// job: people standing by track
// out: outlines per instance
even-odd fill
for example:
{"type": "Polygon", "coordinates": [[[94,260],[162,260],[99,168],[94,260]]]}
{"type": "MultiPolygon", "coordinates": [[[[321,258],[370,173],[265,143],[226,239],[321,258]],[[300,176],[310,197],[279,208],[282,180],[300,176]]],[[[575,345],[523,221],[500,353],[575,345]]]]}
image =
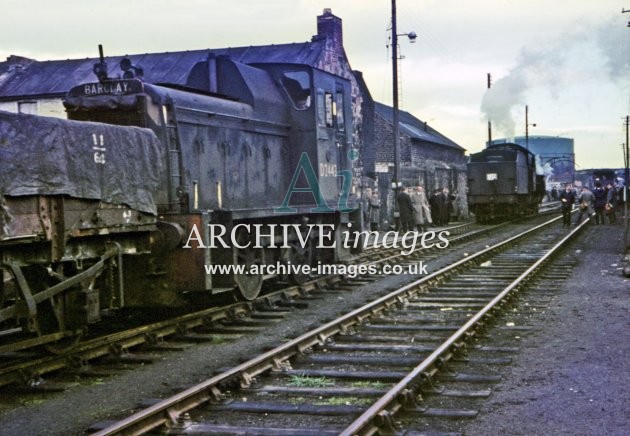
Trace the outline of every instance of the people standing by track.
{"type": "Polygon", "coordinates": [[[426,195],[422,186],[418,186],[412,189],[411,200],[413,208],[414,222],[416,229],[420,232],[425,232],[428,224],[431,220],[430,214],[426,215],[429,209],[429,205],[427,200],[426,195]]]}
{"type": "Polygon", "coordinates": [[[571,212],[575,203],[575,193],[572,188],[571,184],[566,184],[564,190],[560,192],[559,197],[561,203],[561,207],[563,219],[563,227],[570,228],[571,222],[571,212]]]}
{"type": "Polygon", "coordinates": [[[363,221],[363,230],[370,228],[370,219],[369,215],[370,207],[370,201],[372,193],[372,189],[366,187],[361,198],[362,215],[363,221]]]}
{"type": "Polygon", "coordinates": [[[433,219],[430,205],[428,199],[427,194],[423,186],[418,186],[418,190],[420,191],[422,199],[421,203],[423,208],[425,219],[427,226],[433,226],[433,219]]]}
{"type": "Polygon", "coordinates": [[[369,199],[368,213],[369,217],[370,229],[372,231],[379,231],[380,211],[380,200],[378,190],[373,190],[369,199]]]}
{"type": "Polygon", "coordinates": [[[398,202],[399,213],[400,223],[400,229],[403,233],[414,229],[413,208],[412,204],[411,199],[407,191],[407,187],[401,187],[397,198],[398,202]]]}
{"type": "Polygon", "coordinates": [[[579,210],[577,218],[575,223],[576,227],[581,221],[584,214],[586,214],[587,218],[592,216],[594,213],[593,202],[594,204],[594,196],[592,192],[587,188],[589,187],[584,186],[581,191],[578,201],[579,205],[579,210]]]}
{"type": "Polygon", "coordinates": [[[617,199],[617,191],[612,183],[608,183],[606,187],[606,201],[605,210],[609,220],[609,224],[616,224],[616,207],[618,202],[617,199]]]}
{"type": "Polygon", "coordinates": [[[442,215],[441,211],[443,207],[443,197],[442,193],[440,189],[435,189],[428,201],[429,201],[433,223],[437,226],[443,225],[442,220],[442,215]]]}
{"type": "Polygon", "coordinates": [[[442,190],[442,198],[443,196],[442,204],[440,209],[442,225],[446,225],[449,223],[453,209],[452,203],[454,198],[450,193],[448,188],[444,187],[442,190]]]}
{"type": "Polygon", "coordinates": [[[595,186],[593,190],[594,201],[595,219],[595,224],[604,224],[605,211],[606,201],[606,192],[602,185],[600,181],[596,181],[595,186]]]}

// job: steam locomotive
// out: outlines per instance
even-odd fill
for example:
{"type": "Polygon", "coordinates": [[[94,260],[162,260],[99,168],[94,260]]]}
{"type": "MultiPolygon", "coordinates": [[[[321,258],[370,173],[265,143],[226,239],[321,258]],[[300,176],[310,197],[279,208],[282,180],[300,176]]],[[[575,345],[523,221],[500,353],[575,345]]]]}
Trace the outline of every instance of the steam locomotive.
{"type": "Polygon", "coordinates": [[[544,175],[537,168],[535,155],[525,148],[516,144],[508,143],[501,143],[491,145],[482,151],[471,155],[467,168],[468,186],[468,202],[470,210],[474,213],[478,222],[483,223],[511,218],[523,215],[537,213],[539,205],[545,193],[544,175]]]}
{"type": "MultiPolygon", "coordinates": [[[[190,70],[186,84],[152,84],[141,81],[141,70],[123,58],[121,78],[110,78],[103,59],[93,67],[99,81],[72,87],[64,101],[69,120],[4,113],[0,114],[0,201],[0,303],[0,325],[4,331],[22,331],[37,335],[41,341],[71,336],[99,320],[103,311],[125,307],[184,306],[204,295],[230,291],[247,300],[256,298],[264,281],[278,275],[252,266],[280,264],[310,264],[318,260],[336,262],[349,256],[348,244],[335,243],[359,219],[351,189],[352,162],[355,155],[351,143],[353,129],[350,80],[306,65],[280,64],[245,65],[224,56],[209,55],[190,70]],[[314,247],[325,238],[333,243],[314,247]]],[[[283,276],[299,284],[308,278],[304,271],[296,268],[283,276]]]]}

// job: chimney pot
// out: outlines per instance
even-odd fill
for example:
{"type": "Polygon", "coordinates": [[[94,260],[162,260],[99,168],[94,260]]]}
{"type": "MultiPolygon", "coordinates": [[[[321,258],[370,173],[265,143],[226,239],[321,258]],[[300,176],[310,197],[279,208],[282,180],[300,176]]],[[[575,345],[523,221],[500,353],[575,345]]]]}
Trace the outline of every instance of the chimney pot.
{"type": "Polygon", "coordinates": [[[336,51],[340,53],[343,51],[343,41],[342,22],[341,18],[334,16],[330,8],[325,8],[322,15],[317,17],[317,36],[320,37],[328,38],[332,41],[336,51]]]}

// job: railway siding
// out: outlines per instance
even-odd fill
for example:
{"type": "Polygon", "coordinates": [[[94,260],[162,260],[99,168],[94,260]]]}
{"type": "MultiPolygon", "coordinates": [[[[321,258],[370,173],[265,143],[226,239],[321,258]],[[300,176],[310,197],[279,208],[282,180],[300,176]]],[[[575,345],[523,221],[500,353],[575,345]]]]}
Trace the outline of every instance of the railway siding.
{"type": "MultiPolygon", "coordinates": [[[[242,431],[244,425],[252,421],[250,414],[281,415],[282,423],[289,419],[284,415],[305,414],[309,416],[326,415],[318,423],[299,421],[300,425],[290,427],[287,431],[299,431],[304,427],[339,431],[330,420],[332,416],[359,417],[344,430],[345,434],[365,433],[370,434],[379,429],[395,430],[394,414],[403,409],[414,408],[419,397],[423,380],[431,382],[434,377],[446,375],[440,369],[477,334],[478,329],[493,318],[494,312],[505,307],[505,302],[524,281],[554,254],[573,235],[560,235],[556,231],[543,234],[535,243],[525,242],[523,252],[508,249],[507,255],[496,253],[500,246],[492,246],[451,265],[447,270],[434,273],[326,324],[228,371],[137,413],[103,430],[100,434],[124,431],[145,431],[160,424],[176,425],[186,412],[204,403],[220,403],[212,407],[208,422],[216,422],[216,413],[220,414],[222,423],[235,413],[232,423],[234,430],[242,431]],[[417,298],[431,294],[429,287],[434,287],[450,276],[458,277],[456,272],[472,268],[473,274],[481,277],[489,275],[487,271],[476,271],[488,267],[493,268],[494,261],[498,263],[499,273],[510,277],[508,285],[478,312],[479,301],[468,307],[470,319],[462,325],[447,318],[440,321],[448,326],[438,326],[437,330],[447,330],[449,335],[444,342],[432,351],[421,344],[410,346],[417,352],[426,352],[430,355],[409,372],[388,370],[380,366],[359,367],[342,365],[328,370],[317,367],[311,370],[301,368],[295,372],[288,371],[288,375],[323,378],[384,382],[390,389],[368,408],[343,405],[318,407],[309,401],[301,401],[294,404],[283,401],[267,404],[264,399],[256,401],[239,401],[229,395],[226,386],[238,379],[242,388],[249,388],[257,377],[271,369],[286,376],[289,359],[309,351],[319,354],[328,347],[329,342],[355,328],[362,332],[361,324],[385,317],[391,312],[396,316],[408,316],[407,306],[417,298]],[[221,413],[228,410],[230,414],[221,413]]],[[[500,378],[478,374],[454,374],[456,381],[481,382],[497,382],[500,378]]],[[[387,340],[381,347],[383,352],[395,352],[410,349],[387,340]]],[[[523,236],[515,236],[498,245],[509,248],[523,236]]],[[[365,347],[372,352],[381,340],[369,340],[365,347]]],[[[442,314],[448,314],[441,309],[454,305],[451,301],[445,306],[431,306],[442,314]]],[[[279,420],[270,418],[272,427],[279,420]]],[[[538,226],[535,230],[546,229],[547,225],[538,226]]],[[[470,289],[460,288],[459,292],[467,293],[470,289]]],[[[462,412],[473,416],[475,412],[462,412]]]]}

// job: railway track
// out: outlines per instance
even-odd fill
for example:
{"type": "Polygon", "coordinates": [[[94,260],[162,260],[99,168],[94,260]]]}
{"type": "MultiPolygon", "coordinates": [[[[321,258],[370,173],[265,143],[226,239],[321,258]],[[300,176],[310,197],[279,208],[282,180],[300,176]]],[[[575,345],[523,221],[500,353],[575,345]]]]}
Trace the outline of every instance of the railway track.
{"type": "MultiPolygon", "coordinates": [[[[128,351],[142,346],[150,350],[158,350],[162,347],[169,348],[163,343],[170,339],[180,342],[194,342],[211,341],[219,337],[227,337],[257,332],[266,325],[279,321],[293,307],[304,307],[308,299],[325,289],[345,289],[365,282],[360,280],[349,281],[341,274],[317,277],[301,286],[291,286],[268,293],[254,301],[234,303],[207,309],[146,325],[97,337],[83,342],[67,352],[55,355],[34,352],[28,348],[33,346],[29,340],[0,347],[0,387],[17,383],[35,388],[39,387],[45,374],[68,368],[77,373],[81,373],[90,361],[104,357],[131,362],[133,358],[128,351]]],[[[365,264],[395,264],[401,262],[412,263],[419,259],[428,260],[444,253],[448,250],[420,249],[407,256],[400,255],[400,248],[372,248],[360,256],[356,261],[365,264]]],[[[449,240],[453,247],[497,231],[505,225],[479,226],[471,222],[446,228],[453,236],[449,240]]]]}
{"type": "MultiPolygon", "coordinates": [[[[173,433],[339,434],[369,434],[398,431],[402,421],[413,431],[420,417],[443,416],[465,417],[474,416],[475,410],[427,407],[423,395],[429,393],[446,397],[476,398],[489,395],[488,389],[475,389],[475,383],[492,384],[500,379],[495,375],[449,371],[449,365],[456,360],[461,361],[467,349],[489,353],[511,351],[510,347],[485,350],[476,343],[486,328],[533,279],[550,259],[583,228],[583,224],[569,233],[558,228],[556,218],[472,255],[418,280],[259,356],[98,431],[100,435],[121,433],[133,434],[166,427],[173,433]],[[436,381],[441,380],[466,385],[460,389],[437,388],[436,381]]],[[[503,361],[489,356],[484,358],[486,363],[499,364],[503,361]]]]}
{"type": "MultiPolygon", "coordinates": [[[[17,353],[24,353],[37,348],[50,346],[54,349],[56,343],[78,343],[78,338],[87,333],[83,331],[66,331],[54,333],[43,336],[28,337],[24,339],[10,340],[13,335],[21,334],[21,328],[4,331],[0,331],[0,360],[17,353]]],[[[353,260],[354,264],[386,263],[390,262],[394,263],[401,257],[400,248],[386,246],[387,244],[376,244],[368,239],[367,249],[357,255],[353,260]]],[[[490,227],[477,225],[473,222],[465,222],[465,223],[442,228],[438,231],[448,231],[450,236],[454,236],[451,242],[456,244],[462,241],[486,234],[500,227],[505,224],[490,227]]],[[[541,208],[540,216],[555,212],[557,205],[548,204],[541,208]]],[[[296,288],[288,288],[284,297],[292,295],[296,288]]],[[[390,241],[396,238],[387,238],[387,232],[382,232],[386,235],[382,242],[390,241]]],[[[308,292],[310,286],[307,284],[300,290],[308,292]]],[[[206,311],[197,312],[202,317],[206,317],[206,311]]],[[[0,386],[4,385],[2,374],[0,372],[0,386]]],[[[62,346],[57,354],[63,354],[63,348],[72,348],[62,346]]],[[[426,254],[427,250],[422,250],[422,255],[426,254]]],[[[431,231],[439,232],[432,228],[431,231]]],[[[421,252],[417,251],[416,256],[421,252]]],[[[264,295],[260,300],[265,299],[264,295]]]]}

